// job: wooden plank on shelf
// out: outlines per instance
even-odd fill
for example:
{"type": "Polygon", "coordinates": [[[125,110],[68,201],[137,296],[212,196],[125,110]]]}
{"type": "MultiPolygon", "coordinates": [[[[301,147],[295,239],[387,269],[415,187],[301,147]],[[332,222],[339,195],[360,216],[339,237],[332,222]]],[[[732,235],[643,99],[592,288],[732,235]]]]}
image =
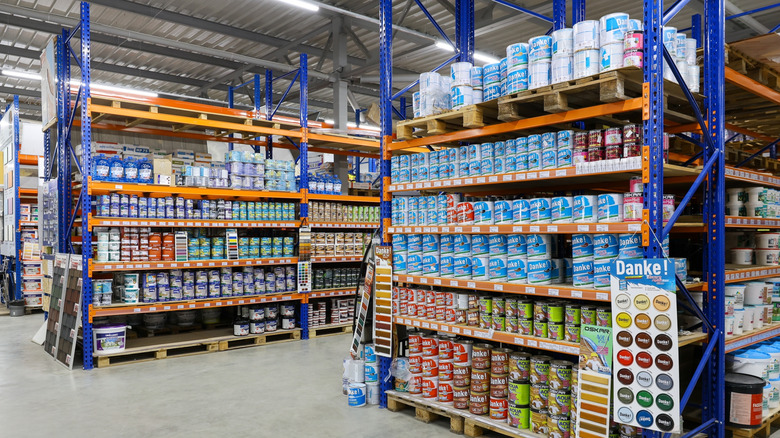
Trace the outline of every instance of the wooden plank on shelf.
{"type": "Polygon", "coordinates": [[[339,335],[343,334],[352,333],[352,323],[339,324],[311,327],[309,330],[309,338],[323,337],[328,336],[339,335]]]}
{"type": "Polygon", "coordinates": [[[436,135],[461,129],[480,128],[491,122],[496,122],[498,114],[493,103],[487,103],[481,104],[470,105],[458,110],[451,110],[440,114],[400,121],[396,125],[396,135],[398,140],[404,140],[413,138],[415,136],[436,135]]]}
{"type": "Polygon", "coordinates": [[[392,412],[398,412],[408,407],[415,409],[415,418],[425,423],[430,423],[440,418],[447,418],[450,422],[450,431],[459,434],[464,434],[464,415],[465,411],[459,411],[450,406],[443,405],[432,400],[426,400],[419,396],[415,397],[407,393],[401,393],[393,391],[388,391],[387,394],[388,403],[387,408],[392,412]]]}
{"type": "Polygon", "coordinates": [[[223,340],[219,342],[219,351],[223,351],[242,348],[264,345],[270,343],[279,343],[300,340],[301,336],[300,329],[283,330],[245,336],[235,337],[223,340]]]}
{"type": "Polygon", "coordinates": [[[740,428],[726,425],[727,430],[731,431],[734,438],[755,438],[753,437],[769,438],[771,434],[771,427],[780,425],[780,408],[774,408],[763,421],[760,427],[754,429],[740,428]]]}

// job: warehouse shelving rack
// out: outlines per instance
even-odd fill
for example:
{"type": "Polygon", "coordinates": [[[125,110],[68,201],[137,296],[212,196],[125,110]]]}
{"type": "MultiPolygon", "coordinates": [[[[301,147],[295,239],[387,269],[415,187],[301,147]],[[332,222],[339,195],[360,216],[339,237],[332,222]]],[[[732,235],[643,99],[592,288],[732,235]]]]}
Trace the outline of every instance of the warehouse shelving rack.
{"type": "MultiPolygon", "coordinates": [[[[724,250],[725,220],[723,207],[725,191],[724,128],[724,32],[725,12],[723,0],[705,0],[703,34],[704,58],[704,111],[700,112],[695,96],[689,91],[674,64],[670,64],[696,119],[684,132],[697,128],[702,132],[703,169],[689,174],[693,184],[666,226],[661,218],[664,175],[674,166],[665,166],[663,158],[664,100],[663,59],[671,60],[662,42],[662,26],[687,4],[688,0],[678,0],[665,11],[662,0],[644,0],[643,5],[645,40],[642,97],[553,114],[543,114],[525,119],[398,142],[394,141],[391,116],[395,109],[391,103],[416,85],[417,81],[393,94],[391,86],[393,61],[392,42],[393,9],[391,0],[380,0],[380,98],[382,141],[380,172],[382,189],[380,233],[385,246],[389,245],[389,234],[398,230],[391,226],[391,192],[397,189],[390,181],[390,158],[393,152],[400,152],[412,147],[453,144],[490,136],[558,124],[566,124],[601,116],[632,111],[641,112],[644,126],[642,161],[644,216],[641,232],[646,258],[662,257],[661,241],[670,232],[693,195],[702,187],[704,195],[704,224],[706,235],[704,263],[704,287],[707,291],[703,310],[697,306],[683,283],[678,283],[679,290],[704,323],[704,348],[693,377],[683,394],[680,411],[686,406],[698,381],[702,381],[701,425],[695,426],[682,436],[689,437],[701,433],[714,437],[725,437],[725,350],[723,293],[726,278],[724,250]]],[[[474,0],[455,0],[455,35],[454,43],[427,13],[442,38],[454,47],[455,55],[434,69],[436,71],[454,61],[473,62],[474,44],[474,0]]],[[[529,13],[552,24],[552,31],[566,26],[566,0],[553,1],[553,17],[549,18],[502,0],[493,1],[523,13],[529,13]]],[[[391,358],[380,357],[380,405],[387,406],[386,391],[392,388],[388,378],[391,358]]],[[[585,1],[573,0],[571,5],[573,22],[585,19],[585,1]]],[[[472,333],[472,337],[528,345],[524,339],[498,339],[495,334],[489,338],[472,333]]],[[[403,325],[421,326],[429,323],[401,316],[403,325]]],[[[548,297],[552,288],[560,295],[562,288],[545,287],[548,297]]],[[[485,282],[483,290],[495,290],[492,283],[485,282]]],[[[650,431],[644,431],[645,438],[661,435],[650,431]]],[[[477,282],[467,282],[466,288],[477,289],[477,282]]],[[[452,281],[448,279],[430,278],[425,281],[452,281]]],[[[408,276],[399,276],[396,281],[409,280],[408,276]]]]}
{"type": "MultiPolygon", "coordinates": [[[[58,119],[56,135],[52,130],[45,132],[46,151],[45,155],[47,179],[51,177],[56,159],[59,209],[58,220],[58,252],[75,253],[74,246],[81,245],[82,264],[84,268],[82,299],[83,363],[84,370],[93,368],[92,343],[92,321],[95,317],[243,305],[282,301],[300,302],[297,325],[304,340],[308,338],[308,305],[310,299],[354,295],[354,290],[340,289],[317,291],[299,290],[278,294],[199,299],[176,302],[121,304],[97,307],[92,305],[91,273],[124,270],[140,271],[158,269],[290,265],[310,262],[302,256],[272,259],[206,260],[183,262],[139,262],[97,263],[92,258],[92,231],[94,226],[241,228],[297,229],[301,227],[355,229],[372,229],[377,225],[366,223],[308,223],[308,200],[322,200],[352,203],[378,204],[380,198],[339,195],[316,195],[308,193],[308,179],[305,171],[300,175],[300,192],[282,192],[199,188],[91,181],[91,145],[93,130],[104,130],[209,141],[247,144],[256,148],[264,146],[270,155],[274,147],[298,150],[301,169],[308,169],[307,152],[312,151],[379,159],[379,143],[374,140],[346,135],[332,135],[327,132],[310,132],[310,128],[328,128],[323,124],[307,120],[308,109],[307,54],[301,54],[299,68],[276,79],[294,74],[300,89],[299,120],[275,115],[275,110],[263,114],[257,98],[255,110],[250,111],[161,98],[144,97],[121,93],[93,93],[90,88],[91,72],[90,5],[84,1],[80,5],[80,22],[74,29],[64,29],[57,43],[58,119]],[[250,221],[108,218],[92,216],[91,196],[109,193],[161,196],[175,195],[191,199],[288,200],[300,203],[300,219],[293,221],[250,221]],[[82,148],[80,162],[71,141],[71,130],[80,127],[82,148]],[[71,87],[71,57],[81,72],[77,93],[71,87]],[[81,179],[76,181],[71,174],[74,166],[81,179]],[[80,235],[73,235],[74,226],[80,226],[80,235]],[[272,136],[282,137],[282,141],[271,143],[272,136]]],[[[363,257],[322,257],[310,261],[315,263],[359,262],[363,257]]],[[[232,89],[227,103],[232,106],[232,89]]],[[[266,78],[273,78],[273,72],[267,72],[266,78]]],[[[266,96],[273,96],[269,85],[266,96]]],[[[256,85],[255,96],[260,94],[256,85]]]]}

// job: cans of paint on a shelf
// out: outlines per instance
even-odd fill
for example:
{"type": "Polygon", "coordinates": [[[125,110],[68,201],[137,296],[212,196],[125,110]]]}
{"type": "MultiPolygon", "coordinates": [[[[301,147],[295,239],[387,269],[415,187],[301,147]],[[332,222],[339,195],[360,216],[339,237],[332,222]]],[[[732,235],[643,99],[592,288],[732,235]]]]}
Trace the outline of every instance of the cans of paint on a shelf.
{"type": "Polygon", "coordinates": [[[593,234],[594,260],[611,260],[617,257],[619,253],[619,245],[618,236],[615,234],[593,234]]]}
{"type": "Polygon", "coordinates": [[[366,405],[367,399],[366,401],[367,391],[366,384],[362,383],[349,383],[348,388],[348,405],[351,407],[361,407],[366,405]]]}
{"type": "Polygon", "coordinates": [[[629,192],[624,194],[623,199],[623,220],[628,222],[633,221],[642,221],[643,201],[643,193],[641,192],[629,192]]]}
{"type": "Polygon", "coordinates": [[[684,33],[678,32],[675,37],[676,42],[675,47],[675,52],[671,53],[675,58],[680,59],[686,60],[686,54],[687,50],[686,43],[687,35],[684,33]]]}
{"type": "Polygon", "coordinates": [[[697,65],[696,58],[697,60],[697,43],[695,39],[691,38],[685,38],[685,59],[686,63],[690,66],[697,65]]]}
{"type": "Polygon", "coordinates": [[[471,105],[474,103],[473,98],[473,88],[469,85],[461,85],[459,86],[453,86],[450,91],[451,99],[451,103],[452,109],[459,109],[465,106],[471,105]]]}
{"type": "Polygon", "coordinates": [[[643,250],[641,244],[641,234],[636,233],[632,234],[620,234],[618,238],[619,240],[619,252],[618,257],[624,259],[638,259],[643,257],[643,250]]]}
{"type": "Polygon", "coordinates": [[[600,71],[603,72],[617,69],[623,67],[623,63],[624,51],[622,42],[620,43],[614,43],[602,45],[600,49],[600,71]]]}
{"type": "Polygon", "coordinates": [[[553,58],[558,57],[571,56],[574,51],[574,33],[572,28],[564,28],[551,32],[552,46],[552,54],[553,58]]]}
{"type": "Polygon", "coordinates": [[[468,201],[464,201],[458,203],[456,211],[457,213],[457,223],[464,225],[473,225],[475,220],[474,209],[474,204],[468,201]]]}
{"type": "Polygon", "coordinates": [[[551,73],[551,60],[543,60],[545,61],[532,62],[529,66],[529,89],[534,89],[550,85],[551,73]]]}
{"type": "Polygon", "coordinates": [[[581,258],[583,259],[578,259],[573,262],[573,271],[572,282],[575,287],[592,287],[594,279],[593,277],[594,273],[594,262],[592,258],[581,258]]]}
{"type": "Polygon", "coordinates": [[[529,201],[529,207],[530,223],[538,223],[542,224],[551,222],[551,213],[550,198],[534,198],[529,201]]]}
{"type": "Polygon", "coordinates": [[[523,67],[508,73],[506,81],[506,94],[513,94],[522,91],[527,90],[529,86],[528,80],[529,78],[529,71],[527,65],[523,65],[523,67]]]}
{"type": "Polygon", "coordinates": [[[551,201],[551,219],[553,223],[572,223],[573,214],[572,210],[573,206],[573,197],[569,196],[564,196],[562,197],[554,197],[551,201]]]}
{"type": "Polygon", "coordinates": [[[423,234],[422,237],[422,250],[423,254],[440,254],[440,235],[436,234],[423,234]]]}
{"type": "Polygon", "coordinates": [[[495,224],[511,224],[513,220],[512,202],[509,200],[502,199],[494,201],[494,208],[495,224]]]}
{"type": "Polygon", "coordinates": [[[676,36],[678,32],[676,27],[667,26],[663,26],[662,35],[662,40],[668,51],[672,54],[676,53],[676,45],[677,43],[676,36]]]}
{"type": "Polygon", "coordinates": [[[471,276],[473,280],[485,281],[489,280],[488,273],[489,275],[489,264],[490,256],[471,256],[472,268],[472,274],[471,276]]]}
{"type": "Polygon", "coordinates": [[[609,194],[604,194],[598,195],[598,210],[597,218],[598,222],[623,222],[623,194],[611,193],[609,194]]]}
{"type": "Polygon", "coordinates": [[[489,279],[492,281],[498,281],[500,282],[507,281],[507,264],[508,262],[507,255],[491,255],[488,263],[489,279]]]}
{"type": "Polygon", "coordinates": [[[609,259],[610,260],[594,260],[594,266],[593,287],[597,289],[610,289],[610,266],[613,260],[609,259]]]}
{"type": "Polygon", "coordinates": [[[501,234],[495,234],[493,235],[489,235],[488,239],[489,249],[489,253],[491,256],[498,255],[507,255],[508,251],[507,247],[508,243],[507,235],[501,234]]]}
{"type": "Polygon", "coordinates": [[[553,57],[551,65],[551,80],[552,84],[568,81],[573,79],[573,58],[570,54],[566,56],[557,56],[553,57]]]}
{"type": "Polygon", "coordinates": [[[630,50],[641,51],[643,48],[643,42],[644,34],[641,32],[627,32],[623,41],[624,51],[632,51],[630,50]]]}
{"type": "Polygon", "coordinates": [[[552,56],[552,36],[543,35],[530,38],[528,44],[529,56],[528,54],[529,64],[550,60],[552,56]]]}
{"type": "Polygon", "coordinates": [[[455,234],[454,237],[454,253],[457,255],[471,255],[471,235],[465,234],[455,234]]]}
{"type": "Polygon", "coordinates": [[[557,168],[557,152],[554,148],[549,150],[543,150],[541,157],[541,169],[545,170],[548,169],[552,169],[557,168]]]}
{"type": "Polygon", "coordinates": [[[470,62],[455,62],[450,65],[450,71],[451,85],[452,87],[463,86],[472,86],[471,79],[471,70],[473,66],[470,62]]]}
{"type": "Polygon", "coordinates": [[[529,63],[529,44],[525,43],[515,43],[506,47],[507,71],[508,74],[519,70],[525,69],[529,63]]]}
{"type": "Polygon", "coordinates": [[[639,68],[642,68],[643,64],[643,50],[625,50],[623,58],[623,65],[626,67],[631,66],[639,68]]]}
{"type": "Polygon", "coordinates": [[[474,203],[474,224],[491,225],[495,223],[494,215],[494,201],[482,200],[484,201],[478,201],[474,203]]]}
{"type": "Polygon", "coordinates": [[[482,90],[483,88],[483,68],[479,66],[472,66],[470,70],[470,84],[473,89],[477,89],[482,90]]]}
{"type": "Polygon", "coordinates": [[[527,280],[527,257],[517,257],[508,259],[507,264],[507,281],[510,283],[525,283],[527,280]]]}
{"type": "Polygon", "coordinates": [[[441,255],[440,262],[440,276],[447,278],[450,278],[454,276],[454,263],[455,257],[452,255],[441,255]]]}
{"type": "Polygon", "coordinates": [[[573,37],[574,51],[593,50],[599,48],[599,22],[595,20],[583,20],[573,25],[573,37]]]}
{"type": "Polygon", "coordinates": [[[599,20],[600,35],[599,38],[601,46],[617,43],[623,43],[625,35],[629,28],[629,14],[620,12],[603,15],[599,20]]]}
{"type": "Polygon", "coordinates": [[[476,234],[471,237],[471,256],[489,256],[489,240],[487,235],[480,234],[476,234]]]}
{"type": "Polygon", "coordinates": [[[485,90],[487,91],[488,87],[493,86],[499,85],[501,80],[500,69],[500,63],[491,63],[493,64],[488,64],[483,67],[483,82],[485,90]]]}
{"type": "Polygon", "coordinates": [[[574,63],[573,68],[573,78],[576,79],[594,75],[599,73],[600,63],[600,53],[598,49],[591,49],[575,52],[573,59],[574,63]]]}
{"type": "Polygon", "coordinates": [[[666,221],[670,220],[675,210],[675,198],[673,194],[664,194],[663,197],[662,206],[663,220],[666,221]]]}
{"type": "Polygon", "coordinates": [[[521,234],[513,234],[507,236],[507,255],[511,258],[519,257],[527,255],[527,249],[526,236],[521,234]]]}
{"type": "Polygon", "coordinates": [[[576,195],[573,200],[573,222],[578,223],[595,222],[598,205],[597,195],[576,195]]]}
{"type": "Polygon", "coordinates": [[[512,206],[513,220],[515,224],[525,224],[530,223],[530,204],[529,200],[525,199],[513,199],[512,202],[512,206]]]}
{"type": "Polygon", "coordinates": [[[528,275],[528,284],[544,285],[551,284],[551,277],[553,265],[551,260],[533,260],[528,262],[527,277],[528,275]]]}
{"type": "Polygon", "coordinates": [[[572,234],[572,254],[574,261],[583,260],[592,258],[594,254],[593,241],[592,235],[588,234],[572,234]]]}

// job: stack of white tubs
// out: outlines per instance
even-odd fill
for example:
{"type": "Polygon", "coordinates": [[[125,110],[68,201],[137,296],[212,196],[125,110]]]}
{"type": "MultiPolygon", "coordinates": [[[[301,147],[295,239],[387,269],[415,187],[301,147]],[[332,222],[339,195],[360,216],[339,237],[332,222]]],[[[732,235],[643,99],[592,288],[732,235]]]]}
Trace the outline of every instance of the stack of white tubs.
{"type": "Polygon", "coordinates": [[[528,85],[529,73],[528,69],[529,57],[528,52],[530,46],[526,43],[516,43],[508,46],[506,50],[507,56],[507,68],[506,91],[507,95],[523,91],[528,89],[528,85]]]}
{"type": "Polygon", "coordinates": [[[481,103],[483,100],[483,67],[473,66],[471,69],[471,83],[472,89],[473,103],[481,103]]]}
{"type": "MultiPolygon", "coordinates": [[[[688,38],[686,34],[678,32],[674,27],[665,26],[663,29],[663,42],[672,57],[673,57],[678,70],[692,92],[698,92],[700,79],[700,67],[698,66],[696,57],[697,47],[696,40],[692,38],[688,38]]],[[[677,81],[668,65],[664,62],[664,78],[677,83],[677,81]]]]}
{"type": "Polygon", "coordinates": [[[574,52],[573,29],[569,28],[563,28],[551,33],[552,43],[551,84],[569,81],[573,79],[573,56],[574,52]]]}
{"type": "Polygon", "coordinates": [[[457,110],[474,103],[472,81],[471,75],[473,66],[471,62],[456,62],[451,64],[450,71],[451,86],[450,90],[451,102],[451,109],[457,110]]]}
{"type": "Polygon", "coordinates": [[[594,20],[585,20],[574,24],[573,29],[574,54],[573,57],[573,79],[577,79],[598,74],[600,68],[599,47],[599,22],[594,20]]]}
{"type": "Polygon", "coordinates": [[[529,40],[529,89],[534,89],[550,85],[551,75],[552,47],[552,37],[547,35],[534,37],[529,40]]]}
{"type": "Polygon", "coordinates": [[[600,33],[599,37],[600,49],[601,72],[613,70],[623,67],[624,47],[624,41],[625,35],[629,29],[629,16],[625,13],[613,13],[601,17],[599,21],[599,27],[600,33]]]}

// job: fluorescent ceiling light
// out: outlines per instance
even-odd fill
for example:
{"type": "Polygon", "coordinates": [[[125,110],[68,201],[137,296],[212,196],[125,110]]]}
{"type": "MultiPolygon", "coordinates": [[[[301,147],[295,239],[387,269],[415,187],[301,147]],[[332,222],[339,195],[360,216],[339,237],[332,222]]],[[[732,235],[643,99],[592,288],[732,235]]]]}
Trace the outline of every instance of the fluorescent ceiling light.
{"type": "Polygon", "coordinates": [[[34,80],[41,80],[41,76],[36,73],[31,73],[20,71],[2,69],[2,74],[6,76],[19,78],[23,79],[34,80]]]}
{"type": "Polygon", "coordinates": [[[500,62],[500,60],[494,56],[477,52],[476,51],[473,55],[474,60],[489,64],[496,63],[500,62]]]}
{"type": "Polygon", "coordinates": [[[310,2],[302,0],[278,0],[278,1],[304,9],[314,12],[319,11],[319,6],[310,2]]]}
{"type": "Polygon", "coordinates": [[[436,47],[443,50],[451,52],[455,52],[455,48],[450,44],[444,41],[438,40],[435,44],[436,47]]]}
{"type": "MultiPolygon", "coordinates": [[[[92,83],[90,83],[90,89],[95,91],[99,95],[101,91],[105,93],[116,93],[128,95],[132,95],[146,97],[158,97],[158,94],[153,92],[125,88],[107,85],[92,83]]],[[[70,85],[76,87],[80,87],[82,83],[78,80],[72,79],[70,85]]]]}

